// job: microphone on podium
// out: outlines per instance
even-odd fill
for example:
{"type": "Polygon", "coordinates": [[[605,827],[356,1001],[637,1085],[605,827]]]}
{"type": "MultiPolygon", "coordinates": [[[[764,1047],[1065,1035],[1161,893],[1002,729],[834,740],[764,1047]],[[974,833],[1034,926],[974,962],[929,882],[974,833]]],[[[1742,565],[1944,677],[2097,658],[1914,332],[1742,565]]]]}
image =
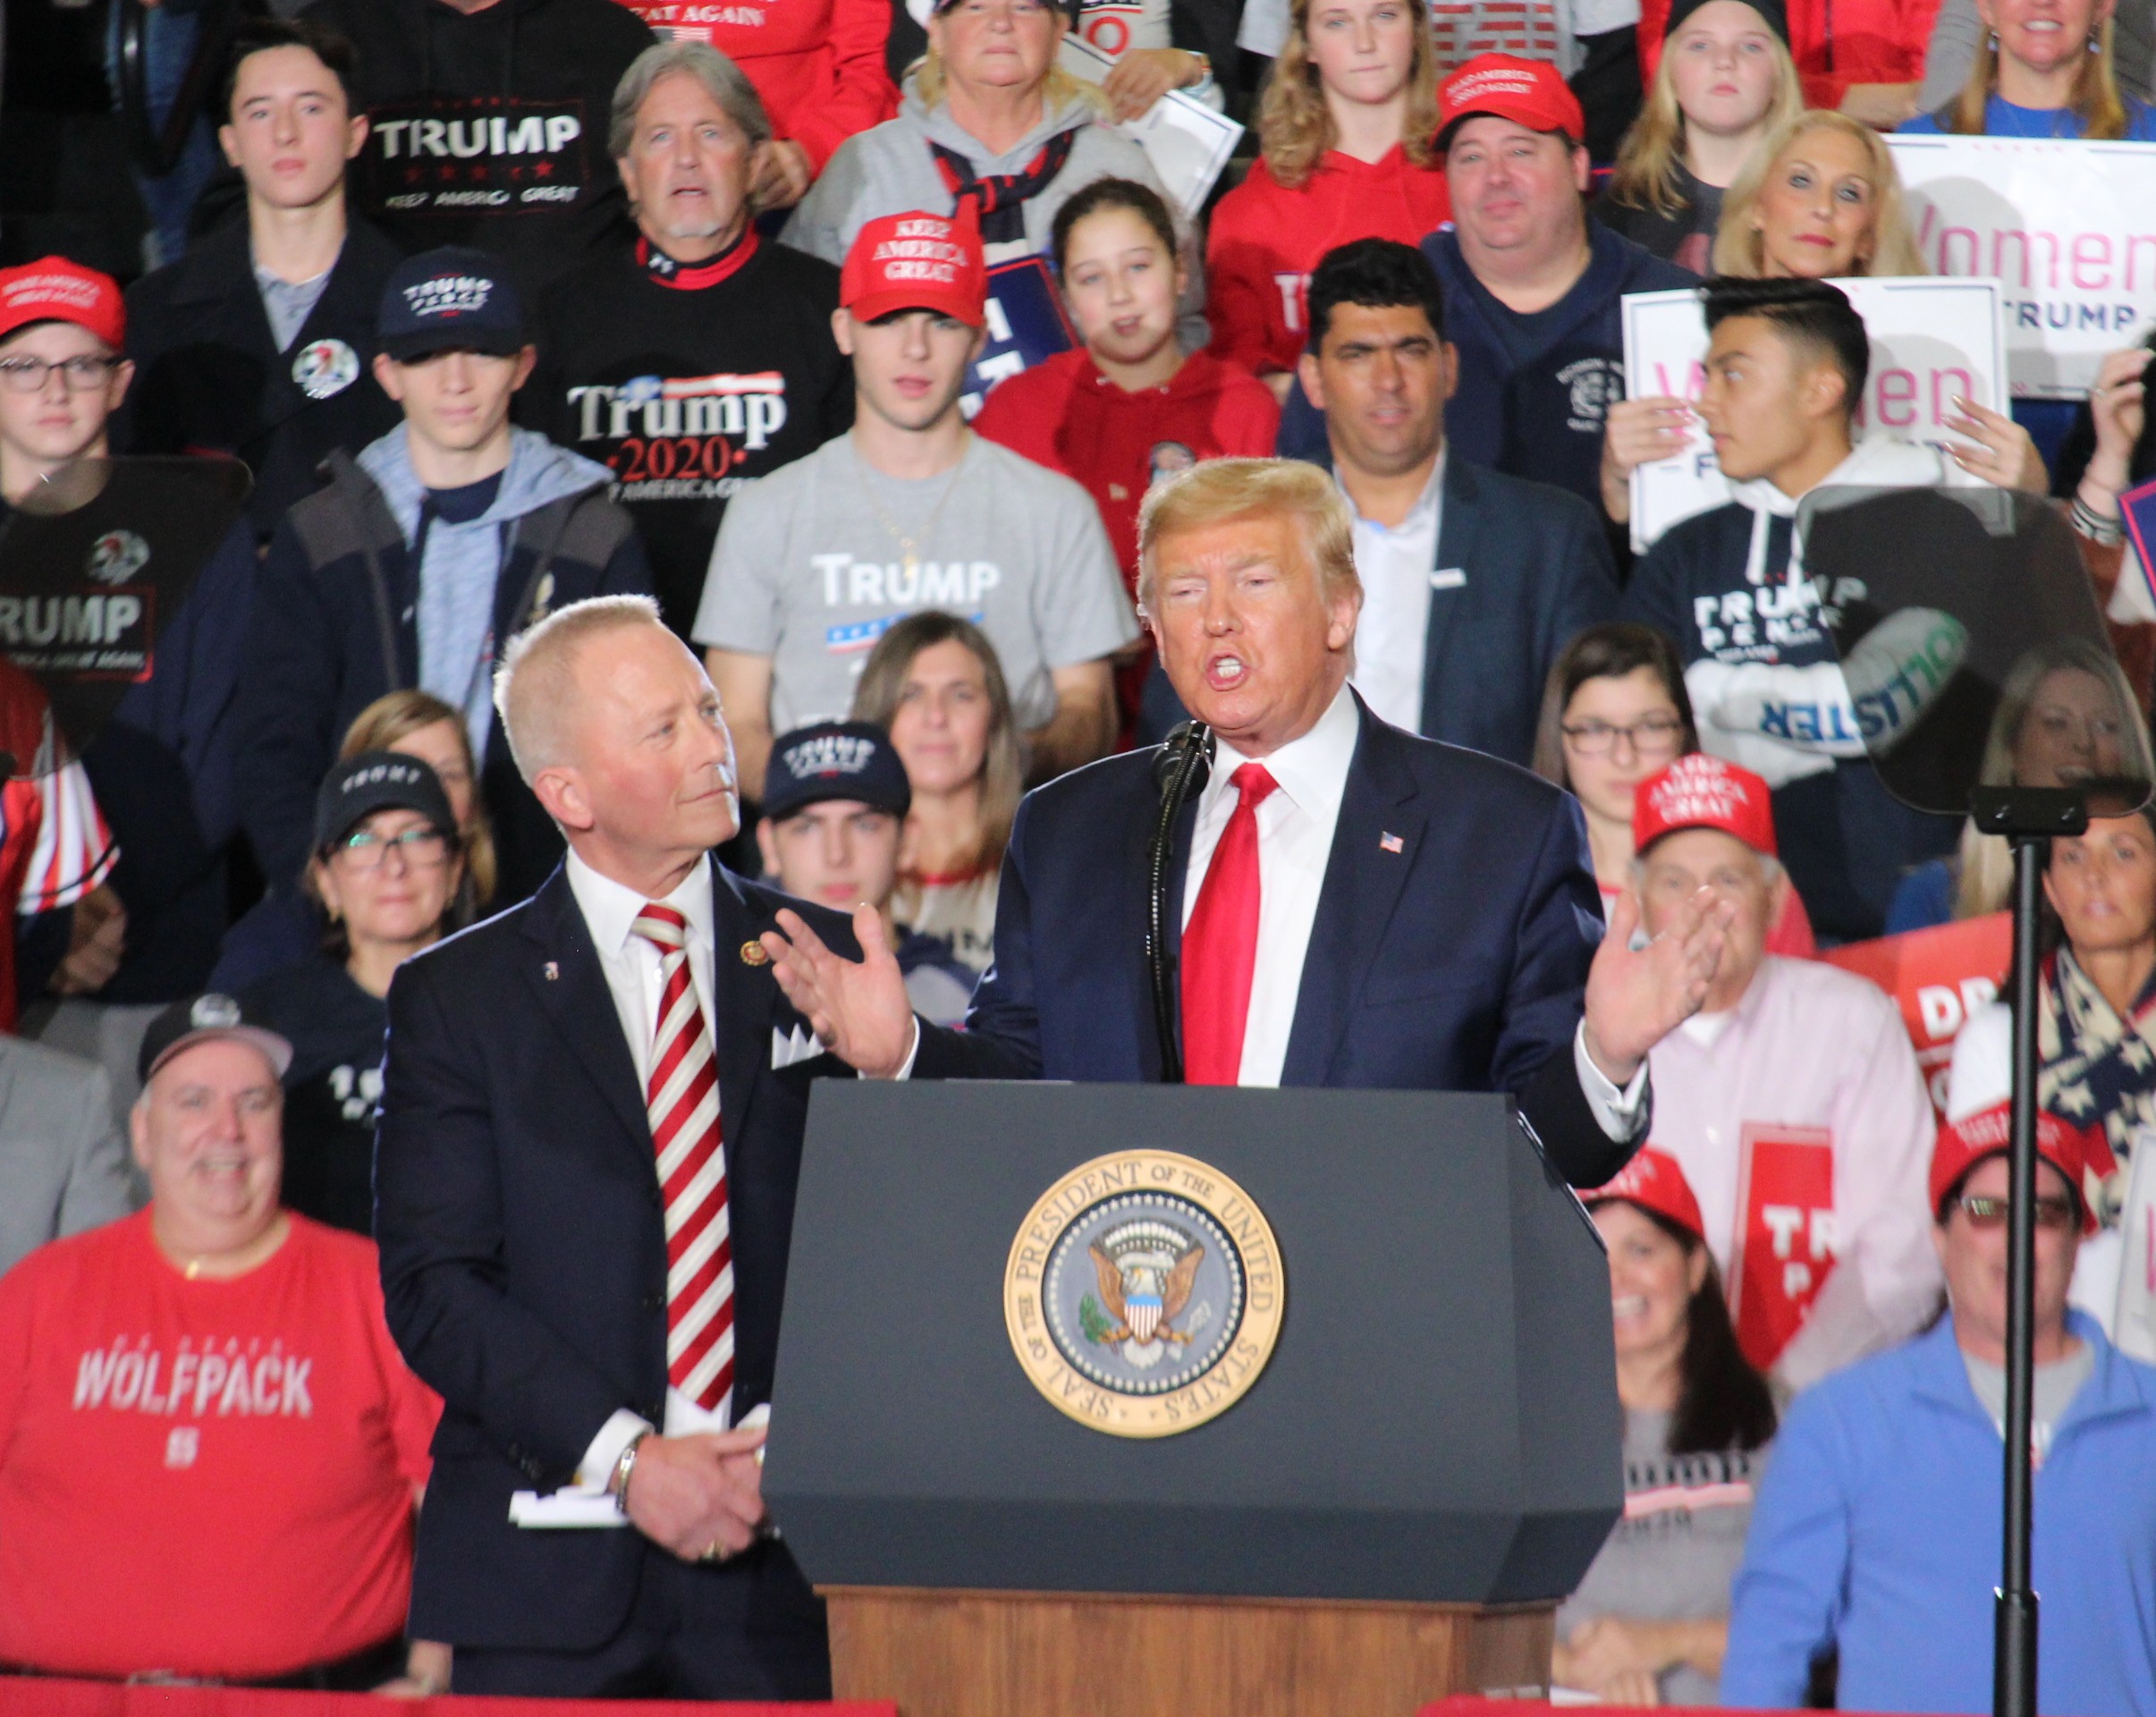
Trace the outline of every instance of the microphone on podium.
{"type": "Polygon", "coordinates": [[[1205,723],[1188,720],[1171,730],[1154,764],[1154,776],[1160,797],[1158,814],[1147,850],[1148,898],[1146,950],[1163,1083],[1183,1083],[1183,1070],[1178,1031],[1179,1011],[1176,968],[1168,952],[1169,865],[1175,822],[1187,800],[1203,789],[1209,776],[1214,749],[1213,731],[1205,723]]]}

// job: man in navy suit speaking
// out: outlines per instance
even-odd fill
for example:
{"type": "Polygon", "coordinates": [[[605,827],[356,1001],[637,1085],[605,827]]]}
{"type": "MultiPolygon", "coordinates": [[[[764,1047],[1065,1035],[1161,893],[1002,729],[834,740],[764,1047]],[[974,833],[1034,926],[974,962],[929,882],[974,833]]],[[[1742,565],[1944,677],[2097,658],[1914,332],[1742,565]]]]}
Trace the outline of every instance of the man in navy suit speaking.
{"type": "MultiPolygon", "coordinates": [[[[1699,1006],[1721,957],[1731,910],[1703,890],[1663,935],[1634,951],[1636,907],[1623,899],[1605,937],[1579,809],[1570,798],[1509,764],[1407,733],[1375,718],[1349,686],[1360,598],[1348,508],[1326,474],[1296,461],[1235,460],[1204,463],[1149,494],[1141,521],[1140,607],[1177,694],[1217,740],[1207,783],[1179,816],[1168,872],[1176,884],[1167,923],[1179,926],[1180,1045],[1189,1083],[1509,1091],[1555,1167],[1577,1186],[1596,1186],[1618,1171],[1646,1131],[1646,1052],[1699,1006]]],[[[1108,758],[1043,786],[1022,803],[1005,858],[992,967],[962,1032],[929,1028],[908,1011],[902,981],[872,912],[855,915],[861,960],[835,952],[792,912],[765,939],[779,982],[825,1045],[867,1076],[1148,1081],[1162,1077],[1142,942],[1147,905],[1146,845],[1161,804],[1151,750],[1108,758]]]]}

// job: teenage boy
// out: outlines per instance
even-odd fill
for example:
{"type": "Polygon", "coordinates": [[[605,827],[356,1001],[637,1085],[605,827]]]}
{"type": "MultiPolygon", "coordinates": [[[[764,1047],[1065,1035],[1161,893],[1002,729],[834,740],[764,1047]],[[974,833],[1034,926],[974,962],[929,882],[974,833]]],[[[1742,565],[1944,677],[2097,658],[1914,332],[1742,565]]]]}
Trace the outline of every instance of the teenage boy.
{"type": "Polygon", "coordinates": [[[1839,288],[1814,281],[1715,279],[1704,290],[1711,340],[1700,410],[1733,499],[1671,528],[1643,558],[1624,596],[1624,617],[1658,627],[1678,645],[1703,746],[1763,775],[1773,790],[1774,821],[1782,833],[1782,858],[1822,939],[1856,940],[1881,935],[1886,904],[1908,867],[1950,850],[1960,820],[1915,813],[1890,799],[1865,757],[1847,686],[1820,615],[1821,596],[1806,569],[1794,520],[1804,496],[1822,485],[1925,488],[1947,481],[1948,461],[1933,448],[1876,436],[1855,443],[1851,427],[1869,369],[1869,345],[1863,320],[1839,288]]]}
{"type": "Polygon", "coordinates": [[[932,1024],[958,1025],[966,1016],[977,975],[955,959],[942,938],[899,931],[890,904],[897,884],[900,839],[912,799],[908,775],[884,730],[868,723],[830,722],[799,729],[774,741],[757,839],[765,877],[784,892],[848,915],[864,902],[879,912],[886,944],[893,949],[912,1008],[932,1024]]]}
{"type": "MultiPolygon", "coordinates": [[[[132,1011],[66,1007],[38,1035],[105,1061],[123,1102],[132,1099],[133,1046],[156,1005],[199,986],[214,962],[226,913],[226,850],[237,831],[237,690],[258,570],[250,530],[232,512],[223,530],[203,510],[216,486],[199,472],[118,463],[72,508],[53,511],[71,466],[108,456],[108,426],[134,375],[123,352],[126,317],[119,286],[107,276],[56,258],[0,272],[0,496],[4,498],[11,583],[100,605],[111,626],[100,641],[106,655],[130,658],[130,683],[98,732],[83,738],[82,768],[123,855],[108,888],[86,894],[69,916],[42,921],[22,941],[22,989],[91,995],[132,1011]],[[14,513],[34,494],[39,506],[14,513]]],[[[90,825],[63,816],[47,825],[55,839],[90,825]]],[[[63,888],[47,904],[76,898],[63,888]]]]}
{"type": "Polygon", "coordinates": [[[1135,619],[1096,508],[1079,486],[970,432],[959,408],[968,365],[985,344],[985,271],[972,222],[915,212],[867,222],[847,258],[833,327],[840,348],[852,361],[856,402],[853,429],[762,481],[732,502],[718,536],[695,628],[735,737],[742,791],[760,799],[774,733],[844,714],[867,654],[884,630],[909,613],[938,608],[975,621],[996,647],[1039,781],[1104,755],[1115,736],[1112,657],[1137,638],[1135,619]]]}
{"type": "Polygon", "coordinates": [[[754,87],[732,62],[704,42],[678,40],[650,47],[635,61],[614,96],[609,145],[637,225],[548,292],[542,311],[542,369],[524,397],[556,441],[605,463],[613,472],[613,496],[635,519],[649,554],[664,618],[685,637],[695,614],[715,535],[730,498],[748,482],[808,453],[852,423],[854,385],[829,326],[839,299],[836,266],[758,237],[749,186],[772,146],[771,125],[754,87]]]}
{"type": "Polygon", "coordinates": [[[224,83],[220,144],[245,182],[247,216],[199,239],[179,262],[143,278],[128,292],[128,351],[139,372],[118,439],[131,453],[219,453],[244,461],[256,478],[249,513],[263,543],[290,507],[319,486],[318,466],[334,449],[353,453],[396,424],[397,410],[371,378],[376,306],[401,252],[378,231],[348,214],[345,165],[364,146],[368,121],[352,106],[353,52],[346,40],[316,25],[261,18],[242,27],[224,83]]]}
{"type": "Polygon", "coordinates": [[[607,469],[510,422],[511,402],[536,363],[519,294],[495,258],[448,247],[408,259],[393,273],[378,309],[375,380],[402,408],[403,422],[351,458],[331,454],[329,484],[293,509],[273,538],[247,656],[251,667],[242,698],[248,829],[272,888],[295,885],[310,850],[315,794],[353,716],[386,691],[419,686],[464,712],[499,854],[498,904],[511,904],[530,893],[553,868],[562,850],[559,835],[516,774],[490,699],[494,668],[511,639],[555,608],[593,594],[648,594],[650,577],[630,518],[606,496],[607,469]]]}

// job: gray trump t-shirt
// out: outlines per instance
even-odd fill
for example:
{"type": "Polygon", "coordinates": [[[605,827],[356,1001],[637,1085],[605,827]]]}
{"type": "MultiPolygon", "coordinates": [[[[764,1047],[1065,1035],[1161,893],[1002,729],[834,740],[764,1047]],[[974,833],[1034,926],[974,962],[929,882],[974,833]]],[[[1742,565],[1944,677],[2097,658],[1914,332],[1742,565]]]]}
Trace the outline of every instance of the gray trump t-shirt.
{"type": "Polygon", "coordinates": [[[770,721],[774,732],[847,715],[859,672],[876,640],[896,622],[919,610],[942,610],[976,622],[993,643],[1022,727],[1040,728],[1056,711],[1052,670],[1110,656],[1137,635],[1135,618],[1095,503],[1077,484],[976,435],[956,468],[925,479],[893,478],[867,467],[846,435],[747,486],[731,503],[718,535],[692,635],[699,645],[773,658],[770,721]]]}

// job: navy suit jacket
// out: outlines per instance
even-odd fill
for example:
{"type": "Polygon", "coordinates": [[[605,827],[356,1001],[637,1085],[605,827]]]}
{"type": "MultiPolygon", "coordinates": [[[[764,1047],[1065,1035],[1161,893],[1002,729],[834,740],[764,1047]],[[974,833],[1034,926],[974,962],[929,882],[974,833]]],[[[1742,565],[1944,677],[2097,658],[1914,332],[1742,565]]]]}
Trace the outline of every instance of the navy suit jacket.
{"type": "MultiPolygon", "coordinates": [[[[1621,1168],[1635,1148],[1604,1135],[1580,1087],[1572,1052],[1588,968],[1602,931],[1600,899],[1588,861],[1584,819],[1570,796],[1520,769],[1471,751],[1420,739],[1381,722],[1357,700],[1361,723],[1310,940],[1281,1078],[1282,1086],[1512,1092],[1554,1167],[1577,1186],[1597,1186],[1621,1168]]],[[[963,1032],[923,1026],[914,1075],[1142,1082],[1161,1077],[1142,939],[1146,904],[1146,846],[1158,808],[1151,749],[1107,758],[1036,789],[1021,803],[1002,869],[993,967],[982,980],[963,1032]]],[[[1178,823],[1170,924],[1177,941],[1196,796],[1178,823]]]]}
{"type": "MultiPolygon", "coordinates": [[[[663,1210],[643,1094],[598,957],[562,867],[531,899],[406,962],[393,980],[376,1162],[376,1231],[389,1327],[410,1366],[445,1400],[419,1533],[410,1623],[413,1636],[498,1650],[593,1650],[618,1632],[635,1597],[644,1558],[666,1554],[631,1530],[525,1530],[509,1523],[511,1493],[569,1483],[592,1439],[618,1408],[664,1423],[667,1259],[663,1210]]],[[[801,913],[832,945],[857,952],[844,918],[737,877],[714,862],[714,1013],[735,1283],[736,1417],[770,1397],[809,1084],[847,1069],[820,1054],[774,1070],[774,1035],[807,1029],[765,965],[740,957],[783,905],[801,913]]],[[[798,1606],[817,1628],[815,1601],[782,1545],[772,1542],[708,1573],[748,1582],[748,1612],[798,1606]]]]}

